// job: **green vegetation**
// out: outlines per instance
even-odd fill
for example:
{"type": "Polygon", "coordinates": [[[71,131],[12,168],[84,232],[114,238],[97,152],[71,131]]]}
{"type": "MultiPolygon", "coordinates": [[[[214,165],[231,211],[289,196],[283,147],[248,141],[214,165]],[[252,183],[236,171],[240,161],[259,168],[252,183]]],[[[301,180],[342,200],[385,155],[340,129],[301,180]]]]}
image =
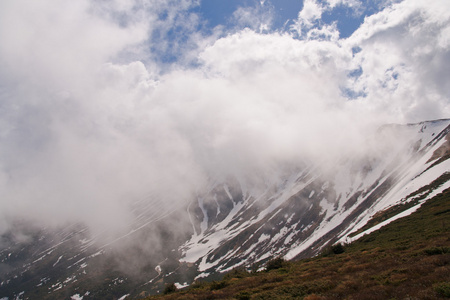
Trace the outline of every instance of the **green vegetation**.
{"type": "Polygon", "coordinates": [[[169,294],[177,291],[178,290],[175,284],[173,283],[169,283],[171,284],[167,284],[164,289],[163,294],[169,294]]]}
{"type": "Polygon", "coordinates": [[[268,261],[266,265],[266,271],[269,271],[282,268],[286,266],[287,264],[286,260],[281,257],[278,257],[268,261]]]}
{"type": "Polygon", "coordinates": [[[320,256],[325,257],[331,255],[340,254],[345,252],[345,246],[340,243],[334,245],[326,247],[320,254],[320,256]]]}
{"type": "Polygon", "coordinates": [[[444,283],[436,284],[434,289],[439,295],[445,297],[450,298],[450,283],[448,282],[444,283]]]}
{"type": "Polygon", "coordinates": [[[269,262],[274,268],[266,266],[267,271],[250,273],[242,269],[232,271],[224,276],[222,280],[210,283],[206,282],[194,283],[190,288],[165,295],[152,296],[146,299],[318,299],[444,299],[450,297],[450,188],[425,203],[412,215],[395,221],[377,231],[365,236],[353,243],[344,246],[339,244],[325,249],[322,255],[309,259],[293,262],[287,262],[278,257],[269,262]]]}
{"type": "Polygon", "coordinates": [[[400,203],[376,214],[368,221],[366,225],[361,228],[357,231],[349,235],[351,237],[355,236],[360,233],[365,231],[370,228],[416,205],[422,200],[426,198],[430,193],[440,186],[446,182],[450,180],[450,172],[446,172],[431,183],[425,186],[410,194],[400,203]]]}

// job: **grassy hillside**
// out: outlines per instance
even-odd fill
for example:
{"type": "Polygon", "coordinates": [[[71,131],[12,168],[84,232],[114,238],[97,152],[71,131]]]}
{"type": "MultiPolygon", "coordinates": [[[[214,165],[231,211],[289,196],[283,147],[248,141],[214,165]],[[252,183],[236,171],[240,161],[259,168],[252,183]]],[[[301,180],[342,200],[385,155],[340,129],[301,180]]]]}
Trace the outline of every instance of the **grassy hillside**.
{"type": "Polygon", "coordinates": [[[409,216],[395,221],[375,232],[365,236],[353,243],[342,248],[338,247],[329,248],[317,257],[295,262],[273,261],[269,271],[250,273],[243,270],[235,270],[225,275],[221,281],[196,283],[187,289],[180,291],[174,291],[168,285],[165,295],[152,296],[146,299],[322,299],[431,299],[450,298],[450,188],[427,202],[416,212],[409,216]]]}

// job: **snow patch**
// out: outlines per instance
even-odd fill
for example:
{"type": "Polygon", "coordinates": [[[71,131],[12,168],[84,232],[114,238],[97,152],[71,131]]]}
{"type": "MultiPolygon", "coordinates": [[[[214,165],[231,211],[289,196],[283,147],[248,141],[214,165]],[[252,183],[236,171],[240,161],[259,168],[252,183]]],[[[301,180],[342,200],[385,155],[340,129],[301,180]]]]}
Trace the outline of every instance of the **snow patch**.
{"type": "Polygon", "coordinates": [[[93,258],[100,255],[104,253],[104,250],[101,250],[89,256],[91,258],[93,258]]]}
{"type": "Polygon", "coordinates": [[[190,285],[186,282],[185,282],[182,284],[181,284],[177,282],[175,282],[174,285],[175,285],[177,289],[181,289],[189,286],[190,285]]]}
{"type": "Polygon", "coordinates": [[[63,256],[62,254],[53,265],[54,268],[60,261],[63,256]]]}
{"type": "Polygon", "coordinates": [[[201,197],[198,198],[198,203],[203,215],[203,219],[200,225],[201,231],[201,233],[207,232],[206,231],[208,227],[208,216],[207,211],[204,206],[204,199],[201,197]]]}
{"type": "Polygon", "coordinates": [[[204,272],[202,273],[201,273],[194,278],[194,280],[200,279],[203,278],[207,278],[210,274],[211,273],[204,272]]]}
{"type": "Polygon", "coordinates": [[[228,185],[224,184],[223,186],[224,190],[229,198],[233,203],[234,204],[233,198],[229,190],[229,189],[228,185]]]}
{"type": "Polygon", "coordinates": [[[270,235],[266,234],[263,234],[259,237],[258,242],[259,243],[260,243],[266,240],[269,240],[270,239],[270,235]]]}
{"type": "Polygon", "coordinates": [[[64,284],[69,283],[69,282],[74,280],[76,277],[77,276],[70,276],[72,277],[67,277],[65,281],[63,282],[64,284]]]}
{"type": "Polygon", "coordinates": [[[221,211],[220,209],[220,205],[217,199],[217,195],[215,194],[213,197],[214,200],[217,206],[216,218],[220,213],[221,211]]]}
{"type": "Polygon", "coordinates": [[[292,240],[295,235],[295,232],[290,233],[286,238],[285,237],[284,244],[287,245],[292,240]]]}
{"type": "Polygon", "coordinates": [[[161,274],[162,270],[160,265],[157,265],[155,268],[155,269],[159,276],[161,274]]]}

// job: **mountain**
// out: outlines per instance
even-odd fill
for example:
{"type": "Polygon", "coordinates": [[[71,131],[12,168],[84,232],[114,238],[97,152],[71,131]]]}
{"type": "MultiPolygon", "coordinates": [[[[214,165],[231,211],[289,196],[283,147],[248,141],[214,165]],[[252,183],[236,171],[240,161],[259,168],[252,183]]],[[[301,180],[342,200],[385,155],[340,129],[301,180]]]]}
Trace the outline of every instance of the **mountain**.
{"type": "Polygon", "coordinates": [[[349,155],[327,157],[328,149],[321,149],[322,161],[305,161],[295,166],[282,166],[276,180],[260,184],[257,173],[254,181],[237,177],[217,180],[183,207],[168,210],[147,199],[135,203],[133,210],[136,217],[127,232],[107,239],[108,234],[93,233],[84,224],[69,224],[62,228],[40,228],[24,220],[14,220],[15,227],[0,237],[0,299],[122,299],[126,296],[137,298],[160,292],[167,283],[176,283],[177,287],[187,286],[195,280],[212,280],[235,268],[241,267],[257,269],[270,259],[281,256],[291,260],[312,257],[336,242],[347,243],[400,217],[413,213],[426,201],[450,187],[450,120],[435,120],[415,124],[382,126],[373,136],[368,137],[364,147],[359,146],[349,155]]]}
{"type": "Polygon", "coordinates": [[[448,221],[450,217],[450,188],[428,200],[412,214],[396,220],[369,234],[349,244],[343,245],[339,243],[325,249],[318,255],[312,258],[295,261],[287,261],[277,258],[268,262],[265,270],[257,272],[250,272],[242,268],[235,269],[223,276],[220,280],[209,282],[196,282],[188,288],[178,291],[172,285],[168,285],[162,294],[151,296],[145,299],[238,299],[242,300],[255,299],[318,299],[322,300],[333,299],[441,299],[450,297],[450,242],[449,237],[450,225],[448,221]]]}

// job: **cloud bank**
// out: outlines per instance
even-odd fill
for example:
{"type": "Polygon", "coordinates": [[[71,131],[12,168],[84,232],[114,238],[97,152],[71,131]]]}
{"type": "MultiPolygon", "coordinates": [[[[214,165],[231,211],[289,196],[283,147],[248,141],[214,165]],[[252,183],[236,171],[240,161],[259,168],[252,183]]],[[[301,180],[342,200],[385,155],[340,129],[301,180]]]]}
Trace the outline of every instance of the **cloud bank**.
{"type": "Polygon", "coordinates": [[[356,148],[363,142],[368,130],[387,122],[413,122],[450,116],[450,69],[450,4],[446,1],[416,1],[386,2],[382,11],[365,18],[363,23],[349,38],[340,39],[337,27],[320,20],[323,12],[342,5],[358,11],[363,3],[356,1],[305,1],[294,26],[284,31],[270,29],[270,10],[242,8],[234,13],[238,27],[229,32],[219,27],[208,31],[203,28],[201,16],[193,10],[199,3],[187,0],[161,1],[41,1],[34,3],[7,0],[0,4],[0,187],[0,232],[8,229],[10,220],[20,218],[56,226],[63,222],[81,221],[99,230],[107,227],[121,229],[134,217],[129,206],[135,200],[157,201],[159,210],[169,211],[184,204],[214,181],[233,176],[248,179],[257,177],[266,182],[277,181],[279,166],[299,167],[307,161],[332,160],[356,148]]]}

